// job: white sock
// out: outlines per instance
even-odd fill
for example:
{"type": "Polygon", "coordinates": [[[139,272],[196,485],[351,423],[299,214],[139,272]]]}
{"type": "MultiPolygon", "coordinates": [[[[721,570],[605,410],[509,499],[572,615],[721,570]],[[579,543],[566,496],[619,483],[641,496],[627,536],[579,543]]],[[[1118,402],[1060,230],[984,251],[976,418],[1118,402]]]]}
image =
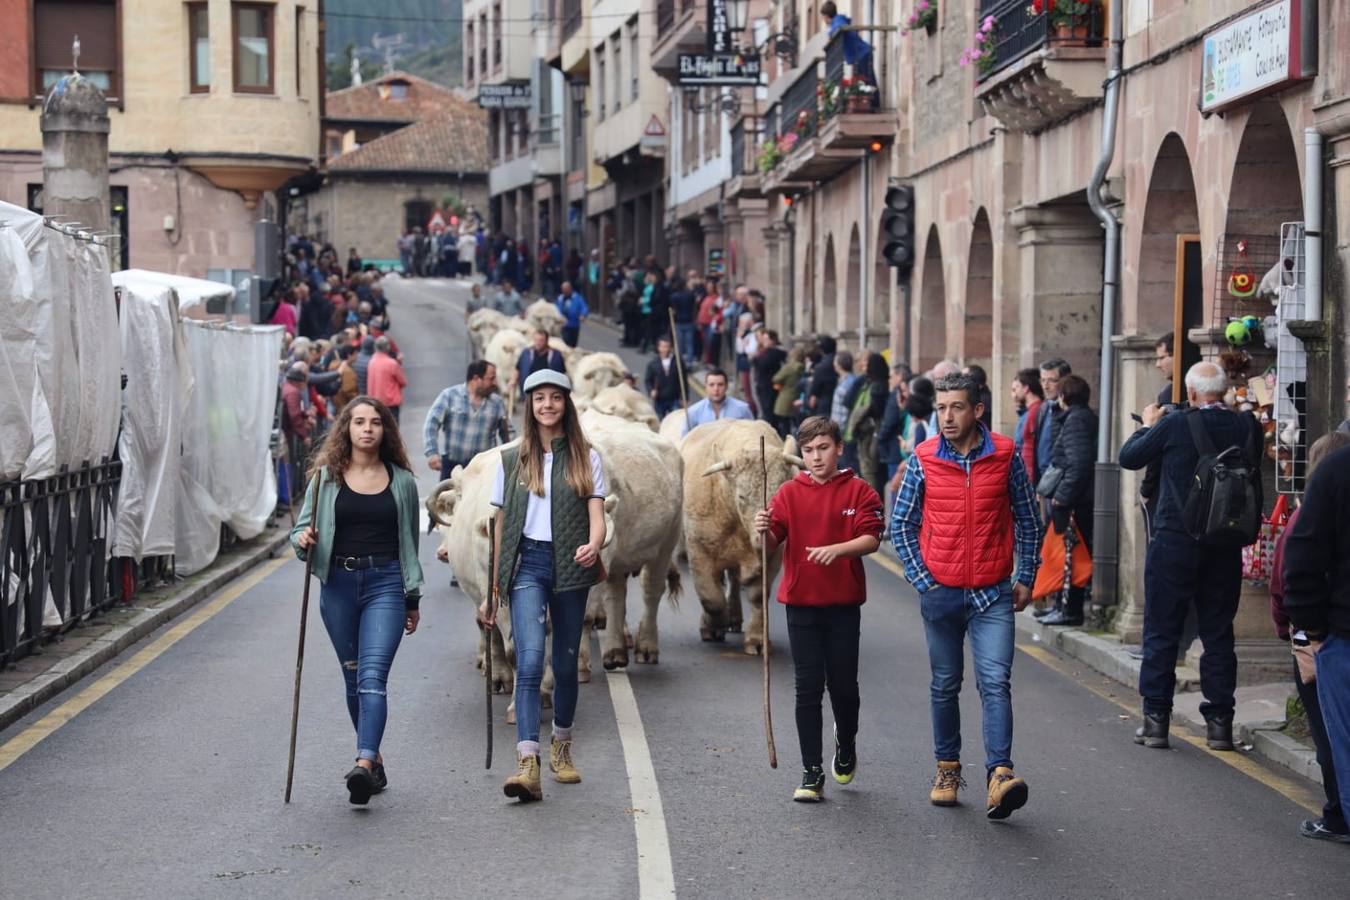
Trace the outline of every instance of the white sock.
{"type": "Polygon", "coordinates": [[[538,756],[540,752],[540,746],[538,741],[522,741],[517,743],[517,753],[522,756],[538,756]]]}
{"type": "Polygon", "coordinates": [[[560,742],[572,740],[572,727],[563,728],[554,723],[552,731],[552,736],[554,740],[560,742]]]}

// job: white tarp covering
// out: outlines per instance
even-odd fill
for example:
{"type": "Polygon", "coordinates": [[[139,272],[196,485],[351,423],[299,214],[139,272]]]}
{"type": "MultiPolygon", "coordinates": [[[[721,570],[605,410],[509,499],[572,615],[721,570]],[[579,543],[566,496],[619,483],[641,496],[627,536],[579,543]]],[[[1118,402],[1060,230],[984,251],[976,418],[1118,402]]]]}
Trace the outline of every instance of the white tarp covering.
{"type": "Polygon", "coordinates": [[[283,329],[277,326],[229,326],[186,319],[182,323],[192,375],[183,428],[183,453],[176,542],[176,569],[181,575],[198,571],[213,561],[218,548],[220,523],[225,523],[243,540],[259,535],[276,504],[277,488],[269,447],[277,396],[278,370],[283,329]]]}
{"type": "Polygon", "coordinates": [[[231,306],[236,293],[234,287],[228,284],[202,279],[138,269],[129,269],[113,275],[114,284],[122,284],[124,280],[159,285],[172,288],[177,293],[180,313],[198,307],[205,307],[208,302],[217,299],[224,301],[227,307],[231,306]]]}
{"type": "Polygon", "coordinates": [[[56,473],[56,445],[54,425],[48,399],[59,379],[52,322],[52,306],[48,254],[48,234],[55,234],[44,227],[41,217],[23,208],[0,202],[0,307],[0,344],[9,360],[19,403],[27,402],[28,416],[14,421],[18,424],[17,432],[26,425],[27,433],[9,435],[12,448],[27,445],[21,476],[32,481],[56,473]]]}
{"type": "Polygon", "coordinates": [[[127,273],[117,273],[112,278],[121,290],[120,332],[127,385],[123,395],[123,424],[118,446],[122,469],[112,541],[112,555],[140,560],[148,556],[167,555],[175,553],[176,507],[180,488],[183,403],[191,376],[179,322],[177,297],[170,287],[126,277],[127,273]]]}

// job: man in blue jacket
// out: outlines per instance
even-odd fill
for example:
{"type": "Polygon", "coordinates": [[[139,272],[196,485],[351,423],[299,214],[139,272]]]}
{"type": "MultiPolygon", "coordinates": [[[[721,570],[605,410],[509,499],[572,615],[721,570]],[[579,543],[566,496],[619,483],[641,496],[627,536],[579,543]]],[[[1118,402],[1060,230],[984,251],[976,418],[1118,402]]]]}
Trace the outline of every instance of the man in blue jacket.
{"type": "Polygon", "coordinates": [[[589,308],[584,298],[574,290],[571,282],[563,282],[560,293],[555,302],[556,307],[566,320],[561,336],[567,345],[574,348],[578,345],[580,327],[589,315],[589,308]]]}
{"type": "MultiPolygon", "coordinates": [[[[853,67],[854,77],[875,87],[876,83],[871,45],[856,31],[845,31],[843,39],[844,59],[845,63],[853,67]]],[[[837,6],[834,0],[827,0],[820,6],[820,14],[826,25],[832,38],[842,29],[853,24],[851,18],[838,12],[837,6]]],[[[876,106],[875,92],[873,105],[876,106]]]]}

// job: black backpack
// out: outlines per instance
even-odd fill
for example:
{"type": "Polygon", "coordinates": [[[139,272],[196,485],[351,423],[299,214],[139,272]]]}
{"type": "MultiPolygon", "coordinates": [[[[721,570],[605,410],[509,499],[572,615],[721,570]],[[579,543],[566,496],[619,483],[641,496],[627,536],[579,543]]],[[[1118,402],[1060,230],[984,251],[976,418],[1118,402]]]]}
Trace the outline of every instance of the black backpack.
{"type": "Polygon", "coordinates": [[[1262,516],[1258,468],[1243,447],[1234,445],[1218,452],[1204,427],[1198,409],[1184,413],[1199,457],[1183,509],[1183,524],[1188,534],[1205,546],[1231,549],[1250,545],[1257,539],[1262,516]]]}

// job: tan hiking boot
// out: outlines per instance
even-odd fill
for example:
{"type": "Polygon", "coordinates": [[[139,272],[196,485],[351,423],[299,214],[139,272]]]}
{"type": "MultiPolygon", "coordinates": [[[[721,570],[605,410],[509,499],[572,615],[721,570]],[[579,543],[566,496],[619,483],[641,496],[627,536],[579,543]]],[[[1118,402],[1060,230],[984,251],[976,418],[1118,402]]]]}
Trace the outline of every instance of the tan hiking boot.
{"type": "Polygon", "coordinates": [[[550,770],[554,773],[556,782],[563,784],[573,784],[580,783],[581,777],[571,758],[572,740],[561,741],[553,739],[550,746],[550,770]]]}
{"type": "Polygon", "coordinates": [[[1028,786],[1022,778],[1015,776],[1011,767],[996,767],[989,777],[988,790],[987,817],[991,819],[1006,819],[1014,811],[1025,805],[1029,794],[1028,786]]]}
{"type": "Polygon", "coordinates": [[[961,764],[957,761],[939,761],[930,796],[931,804],[939,806],[957,806],[957,790],[965,784],[961,776],[961,764]]]}
{"type": "Polygon", "coordinates": [[[506,780],[503,787],[505,795],[525,802],[542,800],[543,796],[540,775],[540,760],[538,756],[517,754],[518,764],[517,772],[506,780]]]}

